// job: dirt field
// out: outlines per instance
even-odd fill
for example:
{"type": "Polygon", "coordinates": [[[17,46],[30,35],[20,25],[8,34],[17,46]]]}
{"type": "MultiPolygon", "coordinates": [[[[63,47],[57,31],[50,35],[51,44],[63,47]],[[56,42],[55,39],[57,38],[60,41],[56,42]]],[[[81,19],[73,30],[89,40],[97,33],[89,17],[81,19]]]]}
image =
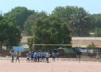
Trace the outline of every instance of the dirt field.
{"type": "Polygon", "coordinates": [[[0,60],[0,72],[101,72],[101,63],[100,62],[96,62],[84,61],[78,62],[80,61],[63,61],[57,60],[59,61],[53,62],[52,61],[49,63],[44,63],[46,62],[42,63],[42,62],[37,63],[33,62],[34,63],[23,61],[22,61],[19,63],[12,63],[8,60],[0,60]]]}

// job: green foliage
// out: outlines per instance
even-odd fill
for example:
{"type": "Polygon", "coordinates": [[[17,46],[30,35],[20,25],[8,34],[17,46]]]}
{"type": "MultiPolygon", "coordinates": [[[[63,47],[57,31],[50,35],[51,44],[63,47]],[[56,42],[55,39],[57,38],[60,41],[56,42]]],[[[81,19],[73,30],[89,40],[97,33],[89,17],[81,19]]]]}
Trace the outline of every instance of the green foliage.
{"type": "Polygon", "coordinates": [[[5,17],[12,21],[12,19],[14,23],[15,21],[15,23],[20,30],[23,31],[24,29],[24,24],[26,20],[28,17],[29,16],[35,11],[28,10],[27,8],[23,7],[17,7],[13,9],[11,9],[13,10],[9,12],[4,15],[4,17],[5,17]]]}
{"type": "Polygon", "coordinates": [[[22,7],[17,7],[13,9],[11,9],[13,10],[9,12],[4,15],[4,17],[8,18],[10,21],[14,21],[12,22],[17,25],[17,27],[27,35],[33,35],[33,29],[36,29],[32,27],[35,27],[32,25],[36,23],[35,22],[40,19],[40,20],[43,19],[48,16],[51,17],[51,16],[54,17],[58,18],[64,23],[66,23],[69,29],[72,33],[72,36],[89,36],[89,32],[94,31],[93,28],[94,30],[94,21],[96,21],[92,18],[94,17],[92,16],[88,13],[82,8],[81,8],[74,6],[68,6],[64,7],[56,7],[50,15],[48,15],[44,12],[37,12],[30,10],[26,9],[28,8],[22,7]]]}
{"type": "Polygon", "coordinates": [[[68,30],[68,26],[64,23],[60,22],[62,21],[54,17],[48,17],[42,20],[38,20],[36,26],[35,32],[34,33],[34,37],[35,43],[41,44],[39,43],[50,44],[69,44],[67,43],[71,44],[69,43],[70,41],[70,31],[68,30]]]}
{"type": "Polygon", "coordinates": [[[34,50],[33,49],[33,41],[34,43],[33,38],[28,38],[27,43],[29,46],[30,51],[34,50]]]}
{"type": "Polygon", "coordinates": [[[25,34],[28,35],[33,35],[33,31],[36,31],[32,29],[35,29],[35,25],[34,27],[33,24],[36,24],[37,20],[39,20],[40,18],[40,20],[48,16],[47,15],[45,12],[38,12],[40,13],[36,12],[34,13],[30,16],[28,18],[25,23],[24,28],[25,34]]]}
{"type": "Polygon", "coordinates": [[[101,28],[101,14],[94,14],[90,16],[94,17],[95,23],[94,23],[96,28],[101,28]]]}
{"type": "Polygon", "coordinates": [[[59,7],[55,8],[55,9],[52,14],[54,16],[61,19],[63,22],[67,23],[69,27],[72,32],[72,36],[88,36],[89,34],[89,33],[94,26],[92,20],[92,19],[88,13],[82,8],[80,8],[72,6],[69,6],[65,7],[59,7]]]}
{"type": "Polygon", "coordinates": [[[100,37],[101,37],[101,28],[95,28],[95,32],[94,30],[95,36],[100,37]]]}
{"type": "Polygon", "coordinates": [[[2,17],[4,16],[0,15],[0,21],[4,18],[2,17]]]}
{"type": "Polygon", "coordinates": [[[100,37],[101,37],[101,14],[92,14],[94,15],[90,15],[94,18],[95,23],[94,21],[95,29],[94,27],[93,31],[95,35],[95,36],[100,37]]]}
{"type": "MultiPolygon", "coordinates": [[[[63,23],[60,19],[57,18],[52,16],[48,16],[44,15],[45,16],[42,16],[33,21],[32,26],[33,26],[33,30],[32,28],[34,43],[37,44],[71,44],[71,39],[70,32],[68,28],[67,24],[63,23]]],[[[35,48],[41,48],[39,47],[44,48],[49,48],[49,46],[42,46],[44,47],[39,46],[35,46],[35,48]]]]}
{"type": "Polygon", "coordinates": [[[12,46],[15,46],[19,44],[21,37],[21,33],[17,27],[15,26],[17,25],[12,24],[12,21],[7,20],[9,19],[3,18],[0,22],[0,44],[1,42],[0,46],[2,50],[2,45],[6,45],[9,49],[9,47],[12,48],[12,46]]]}

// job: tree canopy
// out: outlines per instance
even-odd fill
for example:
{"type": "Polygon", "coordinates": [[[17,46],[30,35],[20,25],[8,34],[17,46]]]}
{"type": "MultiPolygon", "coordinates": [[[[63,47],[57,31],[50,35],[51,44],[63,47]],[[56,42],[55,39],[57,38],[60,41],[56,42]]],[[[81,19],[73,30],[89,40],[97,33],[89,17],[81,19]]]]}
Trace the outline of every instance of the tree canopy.
{"type": "Polygon", "coordinates": [[[3,18],[0,22],[0,47],[2,51],[2,46],[4,45],[8,47],[9,49],[9,47],[12,48],[12,46],[15,46],[19,44],[21,37],[21,33],[19,29],[18,29],[14,23],[11,23],[13,22],[8,20],[8,19],[3,18]]]}
{"type": "Polygon", "coordinates": [[[5,17],[11,20],[12,21],[13,20],[18,28],[22,31],[24,30],[24,24],[28,17],[33,13],[35,12],[31,10],[29,10],[25,7],[17,7],[13,9],[9,12],[4,15],[4,17],[5,17]]]}
{"type": "Polygon", "coordinates": [[[93,22],[91,16],[90,18],[90,14],[88,13],[82,8],[71,6],[68,6],[64,7],[58,7],[53,10],[52,15],[58,17],[56,18],[60,18],[63,22],[67,23],[69,27],[72,32],[72,36],[89,36],[89,32],[90,32],[92,28],[94,28],[93,22]]]}
{"type": "MultiPolygon", "coordinates": [[[[56,7],[52,12],[51,14],[48,14],[44,12],[37,12],[33,10],[30,10],[25,7],[17,7],[13,9],[9,12],[5,14],[4,13],[4,17],[9,18],[7,19],[13,20],[19,29],[27,35],[33,35],[33,23],[34,23],[41,18],[42,19],[44,19],[40,17],[48,17],[46,16],[52,17],[52,16],[57,18],[61,20],[62,22],[67,24],[69,29],[72,33],[72,36],[90,36],[89,33],[93,31],[93,33],[95,29],[94,25],[95,27],[95,22],[93,21],[96,21],[96,19],[92,18],[95,16],[93,16],[89,13],[83,8],[74,6],[65,6],[63,7],[59,6],[61,7],[56,7]]],[[[97,22],[97,26],[99,25],[98,22],[98,20],[97,22]]]]}

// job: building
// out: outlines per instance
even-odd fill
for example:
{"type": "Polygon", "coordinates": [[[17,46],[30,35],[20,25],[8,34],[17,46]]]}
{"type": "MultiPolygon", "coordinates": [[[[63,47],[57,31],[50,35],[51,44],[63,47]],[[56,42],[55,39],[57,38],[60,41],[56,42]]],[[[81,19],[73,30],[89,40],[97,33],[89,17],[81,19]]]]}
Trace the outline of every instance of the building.
{"type": "Polygon", "coordinates": [[[85,48],[92,44],[93,43],[96,47],[101,48],[101,37],[72,37],[72,47],[81,47],[85,48]]]}

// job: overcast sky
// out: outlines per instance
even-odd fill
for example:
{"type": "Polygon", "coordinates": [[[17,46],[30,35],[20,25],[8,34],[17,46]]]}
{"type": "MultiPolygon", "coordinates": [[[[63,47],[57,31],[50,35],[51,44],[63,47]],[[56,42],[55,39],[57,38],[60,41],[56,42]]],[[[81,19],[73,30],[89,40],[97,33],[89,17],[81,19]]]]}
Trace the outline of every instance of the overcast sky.
{"type": "Polygon", "coordinates": [[[18,6],[23,6],[28,8],[29,9],[39,11],[45,11],[49,13],[51,13],[51,12],[55,7],[60,6],[69,6],[67,5],[71,6],[75,6],[82,7],[88,12],[93,14],[94,13],[101,13],[101,0],[0,0],[0,12],[4,13],[9,11],[13,8],[14,8],[18,6]]]}

